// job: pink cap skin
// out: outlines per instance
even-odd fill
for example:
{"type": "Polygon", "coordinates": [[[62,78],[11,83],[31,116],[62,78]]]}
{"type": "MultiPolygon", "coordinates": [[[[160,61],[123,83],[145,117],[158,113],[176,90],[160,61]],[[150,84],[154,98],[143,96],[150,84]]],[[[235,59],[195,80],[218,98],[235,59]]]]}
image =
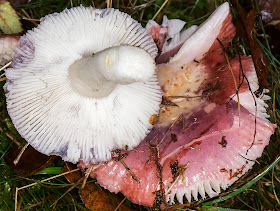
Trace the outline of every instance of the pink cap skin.
{"type": "MultiPolygon", "coordinates": [[[[198,28],[191,35],[167,62],[157,65],[159,82],[163,92],[163,96],[172,101],[173,105],[162,105],[158,121],[149,135],[132,151],[122,151],[123,161],[133,173],[134,178],[122,163],[115,159],[91,172],[91,177],[96,178],[98,183],[112,192],[121,192],[132,202],[148,206],[163,206],[165,202],[174,203],[175,198],[182,204],[184,195],[188,201],[196,200],[200,197],[215,196],[232,184],[249,170],[255,164],[254,160],[261,156],[264,149],[268,144],[271,136],[274,132],[275,126],[267,120],[265,100],[269,99],[265,92],[258,98],[249,91],[248,86],[250,86],[253,92],[258,89],[258,83],[251,57],[241,56],[243,71],[249,82],[243,81],[242,85],[239,90],[239,106],[236,97],[230,100],[236,92],[235,79],[239,85],[240,64],[238,58],[230,59],[232,74],[218,39],[225,47],[229,46],[231,41],[235,34],[235,29],[232,23],[232,17],[228,3],[224,3],[198,28]],[[256,99],[257,107],[255,107],[254,98],[256,99]]],[[[81,162],[80,166],[87,169],[91,164],[81,162]]],[[[153,37],[158,37],[155,33],[153,37]]]]}

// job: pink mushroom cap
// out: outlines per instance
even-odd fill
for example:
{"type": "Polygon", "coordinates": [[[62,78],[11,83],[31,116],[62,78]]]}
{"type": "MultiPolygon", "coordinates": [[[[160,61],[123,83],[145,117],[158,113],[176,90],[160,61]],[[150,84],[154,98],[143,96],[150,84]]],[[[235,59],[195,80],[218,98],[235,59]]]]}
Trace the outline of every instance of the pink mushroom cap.
{"type": "MultiPolygon", "coordinates": [[[[227,48],[235,34],[235,29],[232,23],[232,17],[228,3],[224,3],[210,16],[206,22],[192,32],[190,37],[183,43],[174,55],[169,61],[158,65],[158,78],[164,97],[173,102],[168,105],[162,105],[158,120],[153,129],[137,148],[131,151],[122,151],[112,160],[91,172],[91,177],[96,178],[99,184],[112,192],[121,192],[132,202],[148,206],[161,206],[167,203],[174,204],[175,197],[182,204],[184,197],[189,201],[198,199],[200,195],[203,199],[207,195],[211,197],[215,196],[232,184],[248,171],[255,164],[254,160],[260,157],[276,127],[267,120],[265,100],[269,99],[264,90],[262,95],[258,97],[253,94],[258,88],[257,78],[251,57],[241,56],[241,64],[238,58],[230,59],[228,64],[221,44],[227,48]],[[239,103],[237,99],[235,81],[240,87],[238,93],[239,103]],[[242,81],[241,65],[244,77],[242,81]]],[[[85,169],[91,165],[81,162],[80,166],[85,169]]]]}

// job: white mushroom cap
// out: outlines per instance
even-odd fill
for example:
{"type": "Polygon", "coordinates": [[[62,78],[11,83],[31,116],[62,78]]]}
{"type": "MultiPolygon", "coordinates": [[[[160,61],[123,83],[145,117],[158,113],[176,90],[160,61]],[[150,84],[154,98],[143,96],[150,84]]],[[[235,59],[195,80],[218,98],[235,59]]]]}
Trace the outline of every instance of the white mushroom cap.
{"type": "Polygon", "coordinates": [[[67,9],[62,12],[49,15],[42,19],[40,25],[22,37],[13,53],[13,62],[10,68],[6,70],[7,81],[5,85],[8,112],[15,126],[21,135],[25,139],[37,150],[48,155],[53,154],[61,156],[65,160],[75,163],[80,160],[96,163],[111,159],[111,150],[123,148],[132,149],[142,141],[152,127],[149,121],[151,115],[158,113],[161,96],[161,92],[156,77],[154,59],[157,53],[157,49],[150,35],[134,20],[129,15],[113,9],[102,9],[85,8],[80,6],[72,9],[67,9]]]}

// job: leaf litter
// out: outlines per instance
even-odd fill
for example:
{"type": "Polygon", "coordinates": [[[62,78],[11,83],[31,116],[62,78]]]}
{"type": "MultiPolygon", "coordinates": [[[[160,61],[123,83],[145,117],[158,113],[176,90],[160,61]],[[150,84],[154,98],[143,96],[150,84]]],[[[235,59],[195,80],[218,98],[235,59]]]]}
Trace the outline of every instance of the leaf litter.
{"type": "MultiPolygon", "coordinates": [[[[107,190],[105,190],[98,185],[93,181],[86,183],[83,188],[80,184],[76,184],[80,186],[78,192],[80,196],[86,207],[87,208],[92,211],[99,210],[109,211],[118,209],[120,211],[128,211],[132,210],[131,208],[124,203],[123,204],[123,200],[125,200],[125,198],[121,199],[117,194],[111,193],[107,190]]],[[[81,172],[75,172],[65,175],[65,177],[68,181],[70,183],[80,183],[84,178],[81,172]]],[[[65,172],[73,169],[73,165],[66,165],[65,164],[64,169],[65,172]]]]}

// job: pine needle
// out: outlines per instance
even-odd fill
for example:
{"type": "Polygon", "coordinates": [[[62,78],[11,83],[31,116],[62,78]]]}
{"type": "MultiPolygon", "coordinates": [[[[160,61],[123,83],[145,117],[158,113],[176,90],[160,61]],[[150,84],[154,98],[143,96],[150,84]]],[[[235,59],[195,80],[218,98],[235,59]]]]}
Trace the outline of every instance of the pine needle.
{"type": "Polygon", "coordinates": [[[98,165],[92,165],[89,170],[86,174],[83,181],[81,189],[85,189],[84,188],[86,184],[86,182],[91,172],[95,170],[101,166],[102,165],[104,165],[102,163],[98,165]]]}
{"type": "Polygon", "coordinates": [[[51,180],[55,178],[60,177],[67,174],[72,173],[76,171],[77,171],[81,170],[79,168],[72,170],[71,170],[55,176],[51,177],[45,179],[40,181],[41,182],[37,182],[21,187],[20,188],[16,187],[15,198],[15,210],[17,211],[18,201],[17,203],[18,199],[17,201],[18,197],[18,191],[23,189],[31,187],[38,184],[39,183],[45,182],[49,180],[51,180]]]}
{"type": "Polygon", "coordinates": [[[20,152],[16,158],[13,162],[15,166],[17,165],[20,160],[20,159],[22,156],[24,152],[27,148],[29,145],[29,143],[26,143],[28,144],[24,144],[26,145],[22,148],[20,152]]]}
{"type": "Polygon", "coordinates": [[[163,8],[167,3],[169,0],[165,0],[165,1],[161,6],[157,12],[153,17],[152,20],[154,20],[156,18],[163,8]]]}
{"type": "Polygon", "coordinates": [[[114,211],[117,211],[123,203],[127,198],[125,197],[119,204],[114,211]]]}
{"type": "Polygon", "coordinates": [[[0,72],[10,66],[12,62],[11,61],[5,65],[2,67],[1,66],[0,72]]]}

